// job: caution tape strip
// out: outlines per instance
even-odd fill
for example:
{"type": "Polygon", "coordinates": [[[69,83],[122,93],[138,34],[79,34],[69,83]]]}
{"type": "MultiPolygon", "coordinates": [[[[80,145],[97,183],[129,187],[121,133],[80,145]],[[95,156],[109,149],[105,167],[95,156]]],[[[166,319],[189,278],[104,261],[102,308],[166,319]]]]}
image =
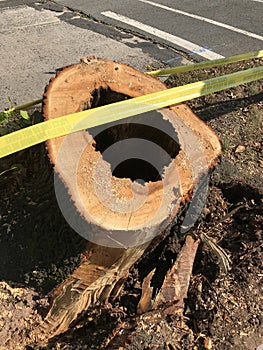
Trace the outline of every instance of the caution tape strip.
{"type": "Polygon", "coordinates": [[[156,70],[152,71],[146,73],[152,76],[166,76],[168,75],[182,73],[195,70],[202,69],[210,68],[222,65],[239,62],[245,60],[258,58],[263,57],[263,50],[259,50],[261,51],[256,51],[242,54],[229,57],[207,61],[203,61],[195,64],[192,64],[175,67],[156,70]]]}
{"type": "MultiPolygon", "coordinates": [[[[208,61],[198,62],[200,63],[186,65],[170,68],[161,69],[152,71],[146,72],[145,73],[152,76],[165,76],[173,74],[177,74],[195,70],[202,69],[210,68],[226,64],[238,62],[245,60],[263,57],[263,50],[259,50],[261,51],[256,51],[242,54],[229,57],[225,58],[208,61]]],[[[5,111],[3,111],[7,114],[14,111],[18,111],[41,103],[43,99],[39,99],[19,106],[16,106],[5,111]]]]}
{"type": "Polygon", "coordinates": [[[9,114],[15,111],[19,111],[36,105],[42,103],[42,99],[37,99],[39,100],[35,100],[22,105],[16,106],[11,108],[4,111],[3,113],[8,114],[9,114]]]}
{"type": "Polygon", "coordinates": [[[182,102],[245,83],[261,79],[263,78],[263,67],[257,67],[214,78],[177,87],[119,102],[76,113],[71,114],[43,122],[11,133],[0,138],[0,158],[50,139],[66,135],[75,132],[126,118],[146,112],[158,109],[182,102]]]}

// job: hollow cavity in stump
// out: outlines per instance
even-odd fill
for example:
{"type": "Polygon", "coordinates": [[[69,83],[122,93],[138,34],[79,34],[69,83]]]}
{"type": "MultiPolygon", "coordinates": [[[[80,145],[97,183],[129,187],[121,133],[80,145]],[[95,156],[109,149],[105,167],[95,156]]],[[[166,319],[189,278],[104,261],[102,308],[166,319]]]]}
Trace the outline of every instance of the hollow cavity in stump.
{"type": "Polygon", "coordinates": [[[162,119],[162,114],[153,110],[152,112],[145,113],[140,117],[134,117],[131,122],[128,122],[121,124],[112,123],[107,125],[107,129],[97,134],[98,131],[90,129],[89,133],[94,136],[95,143],[93,145],[96,151],[98,151],[102,154],[102,158],[111,165],[111,169],[112,175],[118,178],[128,178],[133,181],[140,180],[143,182],[154,182],[162,180],[165,168],[169,166],[170,162],[176,157],[180,149],[178,142],[168,134],[161,130],[169,129],[170,133],[174,133],[174,130],[169,122],[162,119]],[[128,151],[123,146],[123,140],[132,140],[136,139],[134,142],[127,142],[127,147],[129,147],[129,143],[134,149],[134,156],[123,161],[114,168],[113,155],[104,151],[116,143],[115,152],[119,153],[128,151]],[[140,142],[136,144],[137,139],[144,140],[159,146],[164,152],[159,152],[155,157],[155,166],[148,161],[140,158],[140,155],[144,154],[144,150],[139,147],[143,146],[140,142]],[[154,124],[154,119],[158,118],[159,129],[148,124],[154,124]],[[137,152],[138,158],[134,158],[137,152]],[[147,119],[147,124],[143,121],[147,119]]]}

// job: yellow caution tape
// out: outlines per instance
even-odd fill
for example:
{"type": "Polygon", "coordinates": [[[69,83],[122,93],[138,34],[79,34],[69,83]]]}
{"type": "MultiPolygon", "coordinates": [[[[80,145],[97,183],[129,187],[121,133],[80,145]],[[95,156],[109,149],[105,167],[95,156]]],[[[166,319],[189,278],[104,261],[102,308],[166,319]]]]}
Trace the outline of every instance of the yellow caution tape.
{"type": "Polygon", "coordinates": [[[218,77],[181,86],[123,101],[61,117],[43,122],[1,137],[0,140],[0,158],[31,146],[53,138],[63,136],[67,134],[89,128],[119,120],[146,112],[158,109],[182,102],[205,95],[242,84],[261,79],[263,78],[263,67],[257,67],[218,77]]]}
{"type": "Polygon", "coordinates": [[[245,60],[263,57],[263,50],[259,50],[261,51],[256,51],[242,54],[229,57],[225,58],[217,59],[208,61],[204,61],[199,63],[186,65],[175,67],[162,69],[151,71],[146,73],[152,76],[164,76],[168,75],[181,73],[191,71],[219,66],[221,65],[233,63],[245,60]]]}
{"type": "Polygon", "coordinates": [[[36,105],[42,103],[42,99],[39,99],[22,105],[16,106],[4,111],[3,113],[8,114],[13,112],[16,111],[22,110],[36,105]]]}
{"type": "MultiPolygon", "coordinates": [[[[263,50],[259,50],[261,51],[256,51],[242,54],[229,57],[225,58],[208,61],[198,62],[200,63],[186,65],[170,68],[161,69],[152,71],[146,72],[145,73],[152,76],[165,76],[175,74],[202,69],[214,67],[226,64],[233,63],[245,60],[263,57],[263,50]]],[[[41,103],[43,99],[39,99],[25,104],[24,105],[16,106],[5,111],[6,114],[33,106],[41,103]]]]}

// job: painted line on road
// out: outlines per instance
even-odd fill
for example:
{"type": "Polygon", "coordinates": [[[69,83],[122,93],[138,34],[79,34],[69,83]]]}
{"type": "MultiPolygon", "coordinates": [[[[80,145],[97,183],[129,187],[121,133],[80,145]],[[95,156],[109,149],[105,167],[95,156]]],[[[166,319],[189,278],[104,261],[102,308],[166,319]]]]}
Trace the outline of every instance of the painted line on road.
{"type": "Polygon", "coordinates": [[[198,55],[210,60],[214,59],[225,58],[223,56],[205,48],[176,36],[158,29],[135,20],[125,16],[110,11],[106,11],[101,13],[103,15],[109,18],[111,18],[136,28],[144,31],[165,40],[170,42],[197,54],[198,55]]]}
{"type": "Polygon", "coordinates": [[[259,2],[263,3],[263,0],[253,0],[251,1],[259,2]]]}
{"type": "MultiPolygon", "coordinates": [[[[247,36],[255,38],[259,40],[263,41],[263,36],[244,30],[231,26],[227,24],[223,23],[204,17],[197,15],[192,14],[187,12],[175,9],[161,4],[146,0],[136,0],[138,1],[164,9],[173,12],[190,17],[196,19],[227,29],[247,36]]],[[[255,1],[259,1],[260,0],[253,0],[255,1]]],[[[259,2],[263,2],[263,1],[261,1],[259,2]]]]}

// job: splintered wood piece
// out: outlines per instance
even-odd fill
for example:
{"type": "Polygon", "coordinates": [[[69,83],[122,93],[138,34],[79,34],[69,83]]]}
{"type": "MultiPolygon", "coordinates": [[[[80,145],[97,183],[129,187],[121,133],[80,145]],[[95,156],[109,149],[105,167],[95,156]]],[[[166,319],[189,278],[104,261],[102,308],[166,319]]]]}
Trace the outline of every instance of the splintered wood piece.
{"type": "Polygon", "coordinates": [[[165,309],[165,314],[173,314],[175,310],[179,308],[184,309],[184,300],[187,296],[192,271],[197,249],[199,244],[199,240],[195,241],[192,236],[188,235],[184,244],[174,264],[170,270],[165,277],[165,279],[161,289],[154,301],[153,307],[156,308],[161,305],[163,305],[165,309]]]}
{"type": "Polygon", "coordinates": [[[142,295],[138,304],[137,313],[144,313],[162,306],[165,314],[172,314],[179,310],[184,310],[184,300],[187,296],[191,276],[195,257],[199,242],[194,240],[191,236],[186,236],[186,241],[171,269],[166,274],[164,281],[160,290],[154,299],[152,295],[153,291],[153,287],[151,285],[151,281],[154,274],[155,270],[151,271],[145,278],[142,284],[142,295]]]}
{"type": "MultiPolygon", "coordinates": [[[[58,198],[58,202],[65,217],[73,228],[89,241],[82,262],[72,275],[54,290],[52,304],[43,326],[45,337],[51,337],[65,331],[81,312],[98,301],[106,301],[111,294],[115,295],[119,292],[121,284],[131,267],[142,255],[152,239],[163,231],[176,215],[181,203],[190,198],[195,183],[201,175],[216,163],[221,150],[218,138],[206,124],[197,118],[187,105],[181,104],[162,110],[140,115],[118,122],[74,133],[47,141],[47,150],[55,171],[63,182],[75,207],[73,216],[67,198],[58,198]],[[114,147],[115,155],[112,159],[108,153],[114,147]],[[76,212],[81,220],[79,227],[76,212]],[[121,157],[116,160],[116,154],[121,157]]],[[[167,87],[157,79],[124,64],[92,57],[81,59],[81,63],[64,68],[50,82],[45,91],[43,102],[43,113],[46,120],[88,109],[162,90],[167,87]]]]}
{"type": "Polygon", "coordinates": [[[152,309],[153,305],[153,299],[152,301],[153,293],[153,288],[151,285],[151,281],[156,269],[154,269],[145,277],[142,283],[142,292],[140,300],[137,307],[137,313],[140,314],[144,313],[152,309]]]}
{"type": "Polygon", "coordinates": [[[67,330],[73,320],[74,321],[81,312],[98,301],[103,302],[107,301],[117,283],[121,281],[121,277],[127,275],[131,266],[139,259],[145,250],[147,244],[137,247],[126,249],[110,248],[99,246],[89,242],[87,250],[90,254],[90,259],[83,261],[70,277],[67,278],[62,284],[57,287],[53,293],[53,299],[51,307],[45,321],[41,326],[40,339],[42,334],[44,339],[48,338],[61,333],[67,330]]]}

